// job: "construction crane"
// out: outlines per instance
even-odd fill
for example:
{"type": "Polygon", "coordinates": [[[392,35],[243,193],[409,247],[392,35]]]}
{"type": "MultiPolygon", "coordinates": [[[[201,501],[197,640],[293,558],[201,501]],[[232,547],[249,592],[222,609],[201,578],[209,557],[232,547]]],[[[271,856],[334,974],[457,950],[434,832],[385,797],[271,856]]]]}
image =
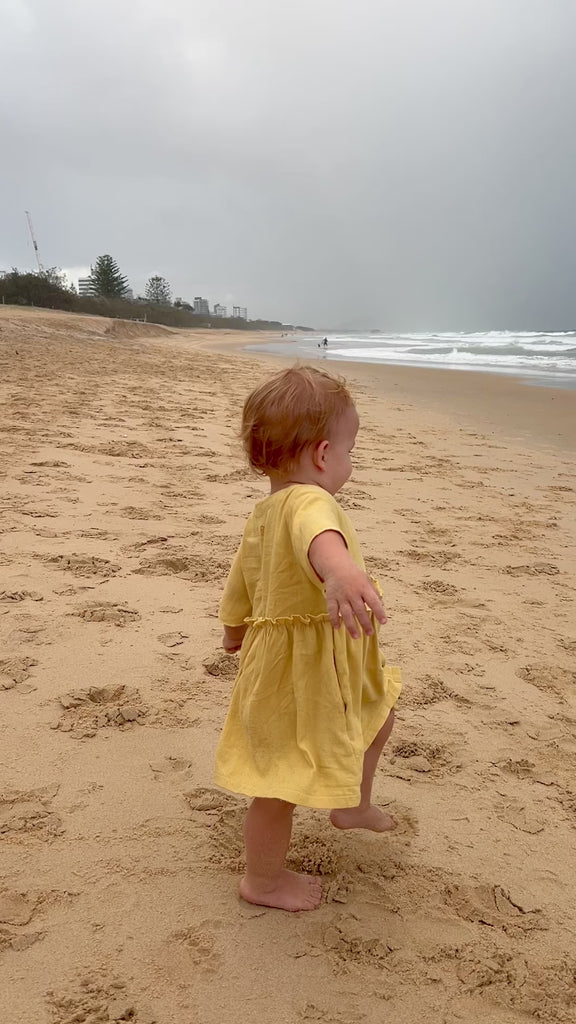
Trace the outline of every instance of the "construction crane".
{"type": "Polygon", "coordinates": [[[25,211],[31,238],[34,250],[39,273],[42,273],[43,267],[40,258],[39,251],[33,228],[31,217],[29,211],[25,211]]]}

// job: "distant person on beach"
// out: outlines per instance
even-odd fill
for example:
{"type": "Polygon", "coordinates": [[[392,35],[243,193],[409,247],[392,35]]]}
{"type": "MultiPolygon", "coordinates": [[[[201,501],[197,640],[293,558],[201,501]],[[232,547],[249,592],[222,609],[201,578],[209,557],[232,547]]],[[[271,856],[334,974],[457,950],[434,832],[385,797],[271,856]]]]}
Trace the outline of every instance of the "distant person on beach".
{"type": "Polygon", "coordinates": [[[326,337],[321,341],[323,342],[318,343],[318,347],[326,349],[328,346],[328,340],[326,337]]]}
{"type": "Polygon", "coordinates": [[[282,371],[258,386],[244,404],[241,433],[250,465],[270,481],[270,495],[258,503],[249,517],[224,590],[219,614],[224,626],[223,648],[230,653],[240,651],[239,670],[216,756],[216,784],[252,798],[245,822],[246,872],[240,883],[240,895],[249,902],[290,911],[314,910],[322,899],[319,879],[289,871],[285,866],[295,805],[330,809],[330,822],[337,828],[385,832],[395,827],[395,821],[370,801],[377,761],[393,727],[395,704],[401,689],[399,668],[386,667],[377,638],[378,625],[387,621],[378,585],[368,577],[352,522],[334,498],[352,474],[351,455],[360,421],[344,380],[305,365],[282,371]]]}

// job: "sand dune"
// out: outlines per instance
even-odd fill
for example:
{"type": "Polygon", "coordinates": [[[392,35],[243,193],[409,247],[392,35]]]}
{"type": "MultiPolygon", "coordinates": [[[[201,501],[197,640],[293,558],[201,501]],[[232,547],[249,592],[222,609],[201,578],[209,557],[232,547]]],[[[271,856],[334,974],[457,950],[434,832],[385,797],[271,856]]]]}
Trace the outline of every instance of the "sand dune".
{"type": "Polygon", "coordinates": [[[0,1015],[3,1024],[133,1021],[137,1024],[233,1024],[477,1022],[576,1021],[576,977],[574,875],[576,828],[576,470],[565,449],[524,447],[496,431],[470,427],[416,395],[382,396],[359,371],[349,370],[362,418],[354,476],[340,497],[358,528],[371,571],[381,580],[390,617],[383,639],[390,660],[403,666],[405,687],[394,735],[376,779],[376,796],[400,821],[396,834],[383,836],[338,833],[322,812],[298,811],[291,863],[322,875],[326,897],[318,912],[293,916],[238,902],[243,802],[212,787],[212,759],[235,669],[235,658],[222,654],[216,613],[219,595],[246,516],[266,486],[244,469],[234,435],[243,396],[270,363],[239,352],[217,353],[205,347],[212,335],[8,307],[0,309],[0,1015]]]}

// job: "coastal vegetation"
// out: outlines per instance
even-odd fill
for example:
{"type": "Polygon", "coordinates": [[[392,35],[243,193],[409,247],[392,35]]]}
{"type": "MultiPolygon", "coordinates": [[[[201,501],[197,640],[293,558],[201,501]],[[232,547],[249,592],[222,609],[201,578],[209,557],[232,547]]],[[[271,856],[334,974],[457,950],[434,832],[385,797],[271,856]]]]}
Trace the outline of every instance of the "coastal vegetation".
{"type": "Polygon", "coordinates": [[[109,298],[122,298],[126,296],[129,290],[128,280],[120,271],[116,262],[109,254],[99,256],[91,270],[90,276],[95,296],[109,298]]]}
{"type": "Polygon", "coordinates": [[[292,330],[293,326],[279,321],[247,320],[237,317],[216,317],[212,315],[195,313],[191,305],[178,298],[172,303],[170,286],[164,278],[156,275],[149,278],[144,297],[131,298],[126,279],[111,256],[102,256],[96,261],[91,273],[95,295],[79,295],[57,267],[34,272],[22,272],[15,268],[0,275],[0,303],[48,308],[108,317],[145,321],[179,328],[212,327],[220,329],[259,330],[292,330]]]}

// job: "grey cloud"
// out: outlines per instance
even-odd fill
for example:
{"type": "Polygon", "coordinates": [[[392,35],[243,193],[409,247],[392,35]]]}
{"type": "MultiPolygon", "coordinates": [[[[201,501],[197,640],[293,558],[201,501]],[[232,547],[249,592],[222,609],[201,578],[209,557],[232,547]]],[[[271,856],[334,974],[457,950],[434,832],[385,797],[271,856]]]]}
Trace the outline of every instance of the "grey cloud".
{"type": "Polygon", "coordinates": [[[576,323],[574,292],[576,207],[574,107],[576,72],[572,56],[576,11],[572,0],[280,0],[211,0],[126,0],[93,4],[76,0],[0,0],[0,117],[2,132],[0,262],[6,266],[32,263],[23,210],[32,209],[44,262],[66,266],[89,264],[101,251],[113,253],[138,290],[154,271],[168,276],[177,295],[207,294],[214,302],[229,294],[254,314],[325,326],[455,329],[565,327],[576,323]]]}

